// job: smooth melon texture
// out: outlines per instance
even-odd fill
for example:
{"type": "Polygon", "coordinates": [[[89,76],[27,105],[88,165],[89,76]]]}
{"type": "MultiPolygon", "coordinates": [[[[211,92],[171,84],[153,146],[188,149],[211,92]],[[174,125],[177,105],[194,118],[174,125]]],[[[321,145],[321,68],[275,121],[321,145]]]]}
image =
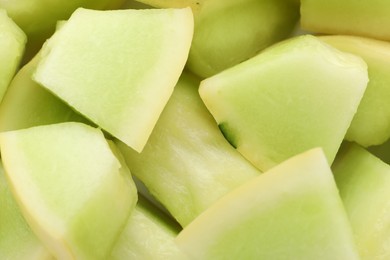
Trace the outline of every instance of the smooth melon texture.
{"type": "Polygon", "coordinates": [[[36,235],[41,239],[57,259],[106,259],[126,222],[129,215],[136,203],[137,198],[136,189],[126,166],[122,165],[114,155],[100,130],[80,123],[63,123],[1,133],[0,138],[1,155],[13,195],[21,209],[23,215],[36,235]]]}
{"type": "Polygon", "coordinates": [[[163,204],[174,218],[184,227],[219,198],[241,184],[257,176],[260,172],[240,155],[224,138],[212,117],[204,106],[197,92],[199,80],[187,74],[183,74],[171,98],[163,112],[149,140],[142,153],[135,152],[122,143],[118,143],[132,173],[143,182],[153,196],[163,204]]]}
{"type": "Polygon", "coordinates": [[[385,0],[305,0],[301,0],[301,24],[303,28],[315,32],[331,34],[340,34],[357,35],[386,40],[390,40],[390,30],[387,29],[390,25],[390,2],[385,0]]]}
{"type": "Polygon", "coordinates": [[[12,81],[0,105],[0,132],[28,128],[34,126],[50,124],[70,121],[87,122],[87,120],[73,110],[65,103],[57,97],[31,79],[31,77],[36,68],[36,66],[40,59],[38,54],[35,58],[23,67],[16,75],[12,81]]]}
{"type": "Polygon", "coordinates": [[[361,100],[368,81],[367,67],[363,60],[351,54],[343,53],[325,44],[313,36],[304,35],[280,43],[266,50],[255,57],[215,76],[202,81],[199,90],[201,97],[219,125],[221,130],[234,147],[262,171],[264,171],[293,156],[314,147],[322,147],[330,164],[332,162],[361,100]]]}
{"type": "Polygon", "coordinates": [[[78,9],[67,22],[44,47],[42,51],[42,58],[33,77],[36,81],[58,96],[92,121],[140,153],[143,148],[158,118],[170,96],[186,62],[193,33],[193,20],[191,8],[184,9],[167,9],[96,11],[84,9],[78,9]]]}
{"type": "Polygon", "coordinates": [[[345,138],[350,141],[354,141],[364,146],[378,145],[384,143],[390,136],[390,46],[389,42],[354,36],[325,36],[320,39],[340,50],[358,55],[364,59],[368,66],[369,83],[356,113],[352,121],[345,138]]]}
{"type": "Polygon", "coordinates": [[[10,191],[5,175],[2,163],[0,163],[0,203],[1,207],[0,214],[0,259],[27,259],[36,260],[51,259],[51,255],[31,230],[22,215],[10,191]]]}
{"type": "Polygon", "coordinates": [[[187,258],[174,242],[174,239],[181,230],[179,226],[151,204],[146,199],[139,195],[139,200],[119,238],[111,254],[110,259],[114,260],[133,259],[145,259],[164,260],[168,259],[172,260],[187,259],[187,258]]]}
{"type": "Polygon", "coordinates": [[[352,232],[328,163],[321,149],[317,148],[296,156],[282,163],[269,171],[236,189],[222,198],[202,214],[181,232],[175,240],[181,249],[192,259],[286,259],[318,259],[337,259],[341,260],[350,259],[359,259],[354,243],[352,232]]]}
{"type": "Polygon", "coordinates": [[[195,14],[199,9],[200,9],[204,2],[206,2],[209,0],[134,0],[136,1],[153,7],[160,8],[178,8],[191,7],[191,8],[195,14]]]}
{"type": "Polygon", "coordinates": [[[5,92],[13,77],[17,70],[23,55],[27,38],[23,31],[7,16],[7,11],[0,9],[0,101],[2,100],[5,92]]]}
{"type": "Polygon", "coordinates": [[[355,239],[361,258],[369,260],[378,259],[387,259],[390,254],[390,222],[389,213],[390,203],[389,199],[390,195],[390,166],[371,154],[363,148],[353,143],[343,145],[332,167],[337,185],[344,203],[347,212],[355,235],[355,239]]]}

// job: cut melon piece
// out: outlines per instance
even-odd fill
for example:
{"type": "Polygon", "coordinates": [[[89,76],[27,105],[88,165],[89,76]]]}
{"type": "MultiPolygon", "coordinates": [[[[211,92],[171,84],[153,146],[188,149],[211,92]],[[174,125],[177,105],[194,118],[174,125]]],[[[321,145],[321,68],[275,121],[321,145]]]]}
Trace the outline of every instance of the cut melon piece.
{"type": "Polygon", "coordinates": [[[0,162],[0,203],[1,207],[0,214],[0,259],[26,259],[37,260],[50,259],[53,257],[31,230],[21,213],[10,191],[4,172],[3,166],[0,162]]]}
{"type": "Polygon", "coordinates": [[[267,172],[226,195],[196,219],[180,233],[175,240],[181,249],[193,259],[296,259],[359,259],[356,251],[350,226],[331,172],[326,159],[321,149],[317,148],[296,156],[284,162],[267,172]]]}
{"type": "Polygon", "coordinates": [[[385,40],[390,40],[390,30],[388,30],[390,23],[390,2],[385,0],[305,0],[301,0],[301,23],[303,28],[311,31],[329,34],[342,34],[366,36],[371,38],[375,38],[385,40]]]}
{"type": "Polygon", "coordinates": [[[88,121],[69,107],[68,105],[31,79],[33,73],[40,58],[39,59],[39,53],[35,58],[22,68],[16,75],[12,81],[0,105],[0,132],[15,130],[41,125],[65,122],[69,121],[86,122],[88,121]]]}
{"type": "Polygon", "coordinates": [[[162,114],[143,152],[139,154],[123,144],[118,143],[132,173],[143,182],[153,196],[159,200],[168,210],[173,217],[183,226],[189,223],[218,199],[222,196],[243,183],[257,176],[260,172],[237,152],[224,138],[212,117],[204,106],[197,92],[200,80],[188,74],[183,74],[177,85],[173,94],[162,114]]]}
{"type": "Polygon", "coordinates": [[[96,11],[84,9],[77,9],[69,20],[44,47],[42,53],[42,58],[33,77],[39,83],[58,96],[92,121],[134,149],[140,152],[143,148],[159,116],[167,102],[180,75],[187,59],[193,32],[193,20],[191,8],[179,9],[122,10],[110,11],[96,11]]]}
{"type": "Polygon", "coordinates": [[[135,187],[127,168],[121,164],[111,151],[109,146],[100,130],[80,123],[63,123],[1,133],[0,138],[1,154],[8,179],[15,198],[24,216],[32,229],[45,244],[55,257],[59,259],[106,259],[126,222],[128,217],[136,202],[137,196],[135,187]]]}
{"type": "Polygon", "coordinates": [[[24,33],[7,15],[5,10],[0,9],[0,63],[1,61],[0,70],[0,101],[2,100],[8,86],[17,70],[23,55],[27,39],[24,33]]]}
{"type": "Polygon", "coordinates": [[[174,241],[174,239],[181,230],[177,223],[174,222],[152,205],[146,199],[139,195],[139,200],[119,238],[111,254],[110,259],[115,260],[131,259],[176,260],[187,259],[183,252],[178,248],[174,241]]]}
{"type": "Polygon", "coordinates": [[[331,47],[311,35],[304,35],[280,43],[266,50],[255,57],[215,76],[202,81],[199,91],[204,102],[215,118],[224,134],[233,146],[260,169],[264,171],[293,156],[314,147],[322,147],[330,164],[334,158],[360,102],[368,82],[367,67],[364,61],[360,58],[351,54],[343,53],[331,47]]]}
{"type": "Polygon", "coordinates": [[[355,235],[355,239],[361,258],[369,260],[376,259],[387,259],[390,254],[390,220],[389,216],[390,200],[390,166],[374,156],[361,147],[353,143],[343,145],[332,167],[337,185],[344,203],[347,212],[355,235]]]}
{"type": "Polygon", "coordinates": [[[354,141],[365,147],[373,145],[378,145],[384,143],[390,136],[390,47],[390,43],[372,39],[353,36],[325,36],[320,39],[340,50],[358,55],[364,59],[368,66],[369,83],[356,113],[352,121],[345,138],[350,141],[354,141]]]}

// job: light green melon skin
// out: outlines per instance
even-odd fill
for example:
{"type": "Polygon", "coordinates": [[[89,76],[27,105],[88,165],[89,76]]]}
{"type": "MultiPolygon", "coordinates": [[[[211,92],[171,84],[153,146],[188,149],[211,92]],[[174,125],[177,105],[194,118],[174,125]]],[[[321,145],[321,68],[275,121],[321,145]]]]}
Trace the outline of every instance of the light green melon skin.
{"type": "Polygon", "coordinates": [[[390,4],[388,1],[378,0],[362,0],[358,1],[354,0],[301,0],[301,23],[303,28],[310,31],[329,34],[340,34],[357,35],[384,40],[390,40],[390,31],[387,29],[390,25],[390,4]]]}
{"type": "Polygon", "coordinates": [[[390,201],[389,203],[390,189],[390,166],[371,154],[363,148],[353,143],[343,145],[332,167],[337,185],[344,203],[351,224],[353,229],[357,246],[362,259],[372,260],[377,259],[388,259],[390,252],[389,243],[390,245],[389,227],[390,229],[389,215],[390,201]]]}
{"type": "Polygon", "coordinates": [[[240,1],[232,0],[213,0],[209,1],[204,1],[195,16],[195,26],[194,37],[187,65],[190,70],[201,77],[205,78],[216,74],[254,56],[261,50],[289,36],[293,30],[299,18],[299,6],[284,0],[244,0],[240,1]]]}
{"type": "Polygon", "coordinates": [[[8,178],[15,198],[24,216],[34,232],[41,239],[56,258],[61,259],[75,258],[80,259],[106,259],[126,222],[129,215],[137,200],[136,188],[130,177],[128,169],[120,164],[118,160],[112,153],[101,131],[80,123],[63,123],[2,133],[0,135],[0,144],[2,157],[8,178]]]}
{"type": "Polygon", "coordinates": [[[160,211],[152,205],[147,200],[140,196],[137,204],[130,216],[127,223],[115,245],[114,249],[111,253],[110,259],[114,260],[133,259],[150,259],[163,260],[170,259],[175,260],[188,259],[173,241],[179,232],[178,225],[168,218],[160,211]]]}
{"type": "Polygon", "coordinates": [[[55,94],[85,116],[108,132],[139,152],[142,150],[158,118],[170,96],[186,62],[192,37],[193,19],[191,9],[180,9],[121,10],[111,11],[95,11],[84,9],[78,9],[69,20],[54,36],[42,50],[42,58],[33,77],[36,81],[55,94]]]}
{"type": "Polygon", "coordinates": [[[23,31],[8,17],[7,12],[0,7],[0,59],[1,63],[0,70],[0,101],[2,100],[5,93],[11,81],[17,70],[23,55],[27,38],[23,31]]]}
{"type": "Polygon", "coordinates": [[[368,80],[366,63],[359,58],[350,54],[343,53],[325,44],[313,36],[303,35],[280,43],[266,50],[255,57],[215,76],[202,81],[199,90],[201,97],[228,139],[238,150],[242,154],[262,171],[266,170],[295,155],[315,147],[322,147],[331,164],[350,124],[365,90],[368,80]]]}
{"type": "Polygon", "coordinates": [[[21,213],[17,204],[14,199],[7,182],[2,164],[0,162],[0,203],[1,207],[0,214],[0,259],[29,259],[34,260],[53,259],[49,252],[38,239],[29,227],[21,213]]]}
{"type": "Polygon", "coordinates": [[[184,252],[192,259],[302,259],[340,259],[359,259],[354,243],[351,229],[331,172],[326,159],[321,149],[317,148],[296,156],[284,162],[260,176],[245,184],[223,197],[196,219],[179,234],[175,241],[184,252]]]}
{"type": "Polygon", "coordinates": [[[390,136],[390,47],[390,43],[383,41],[360,37],[352,36],[325,36],[319,38],[336,48],[342,51],[349,52],[362,57],[368,66],[369,83],[360,104],[357,112],[352,121],[345,138],[350,141],[354,141],[365,147],[373,145],[378,145],[384,143],[390,136]]]}
{"type": "Polygon", "coordinates": [[[31,79],[31,77],[36,68],[36,66],[40,59],[38,55],[21,69],[15,76],[7,90],[7,91],[0,105],[0,132],[22,129],[40,125],[45,125],[70,121],[87,122],[85,118],[71,109],[68,105],[31,79]]]}
{"type": "Polygon", "coordinates": [[[188,74],[183,74],[171,98],[163,112],[149,140],[142,153],[138,153],[130,149],[126,145],[118,143],[118,146],[122,151],[132,173],[145,184],[151,194],[161,202],[181,225],[185,226],[223,195],[245,182],[261,173],[240,155],[224,138],[212,117],[202,103],[197,92],[199,80],[188,74]]]}

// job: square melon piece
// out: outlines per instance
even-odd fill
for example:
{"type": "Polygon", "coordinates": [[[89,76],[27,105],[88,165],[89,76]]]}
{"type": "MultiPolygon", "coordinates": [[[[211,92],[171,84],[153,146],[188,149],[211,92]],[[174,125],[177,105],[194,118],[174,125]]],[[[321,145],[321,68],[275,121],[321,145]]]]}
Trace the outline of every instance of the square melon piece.
{"type": "Polygon", "coordinates": [[[202,99],[218,123],[221,130],[233,146],[262,171],[264,171],[293,156],[315,147],[322,147],[329,162],[332,162],[354,116],[367,85],[368,80],[367,65],[361,58],[354,55],[342,52],[324,43],[314,36],[308,35],[302,35],[277,44],[249,60],[202,81],[199,90],[202,99]]]}
{"type": "Polygon", "coordinates": [[[179,233],[175,241],[184,252],[192,259],[212,260],[221,259],[268,259],[289,260],[293,259],[322,260],[337,259],[344,260],[360,259],[354,244],[352,231],[329,166],[322,149],[316,148],[293,157],[236,189],[219,200],[179,233]]]}
{"type": "Polygon", "coordinates": [[[137,201],[137,195],[135,185],[131,178],[128,168],[116,157],[100,130],[81,123],[62,123],[0,133],[0,147],[5,170],[13,195],[19,206],[23,215],[33,231],[57,259],[107,259],[110,252],[137,201]]]}
{"type": "Polygon", "coordinates": [[[43,48],[42,53],[42,58],[33,76],[34,80],[62,99],[75,109],[96,124],[134,149],[140,152],[143,148],[159,116],[170,97],[187,60],[193,32],[193,16],[190,8],[178,9],[124,10],[106,11],[98,11],[79,8],[75,11],[71,17],[43,48]]]}

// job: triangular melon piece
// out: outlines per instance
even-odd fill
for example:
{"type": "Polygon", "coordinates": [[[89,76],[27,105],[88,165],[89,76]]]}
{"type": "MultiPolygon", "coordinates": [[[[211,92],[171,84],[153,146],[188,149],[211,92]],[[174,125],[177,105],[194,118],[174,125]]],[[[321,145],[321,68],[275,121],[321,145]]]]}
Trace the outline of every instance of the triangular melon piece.
{"type": "Polygon", "coordinates": [[[23,55],[27,38],[25,34],[7,15],[6,11],[0,8],[0,75],[0,102],[5,94],[7,88],[13,77],[18,67],[23,55]]]}
{"type": "Polygon", "coordinates": [[[326,158],[321,149],[317,148],[296,156],[284,162],[228,194],[203,213],[181,232],[175,240],[181,249],[193,259],[265,259],[308,259],[324,260],[335,259],[359,259],[354,243],[351,228],[326,158]]]}
{"type": "Polygon", "coordinates": [[[100,130],[80,123],[63,123],[6,132],[0,134],[0,140],[1,154],[8,179],[15,198],[31,228],[57,259],[106,259],[137,200],[136,189],[127,168],[121,164],[111,151],[108,144],[100,130]]]}
{"type": "Polygon", "coordinates": [[[329,162],[333,160],[357,109],[368,82],[367,66],[362,59],[351,54],[341,52],[324,43],[314,36],[304,35],[277,44],[249,60],[201,82],[200,93],[203,100],[215,118],[227,139],[248,159],[256,165],[259,169],[264,171],[293,156],[315,147],[322,147],[329,162]]]}
{"type": "Polygon", "coordinates": [[[193,32],[193,16],[190,8],[182,9],[165,9],[98,11],[83,9],[76,10],[68,21],[42,49],[42,59],[33,77],[39,83],[61,98],[92,121],[137,151],[142,150],[158,118],[169,98],[187,60],[193,32]]]}
{"type": "Polygon", "coordinates": [[[390,202],[390,166],[371,154],[363,148],[354,143],[350,143],[342,146],[332,167],[337,185],[340,191],[340,195],[343,201],[351,223],[355,236],[355,240],[362,259],[387,259],[390,254],[390,218],[389,214],[390,202]]]}
{"type": "Polygon", "coordinates": [[[50,253],[32,231],[22,215],[18,206],[14,199],[7,182],[4,172],[3,166],[0,162],[0,259],[25,259],[38,260],[51,259],[52,257],[50,253]]]}

